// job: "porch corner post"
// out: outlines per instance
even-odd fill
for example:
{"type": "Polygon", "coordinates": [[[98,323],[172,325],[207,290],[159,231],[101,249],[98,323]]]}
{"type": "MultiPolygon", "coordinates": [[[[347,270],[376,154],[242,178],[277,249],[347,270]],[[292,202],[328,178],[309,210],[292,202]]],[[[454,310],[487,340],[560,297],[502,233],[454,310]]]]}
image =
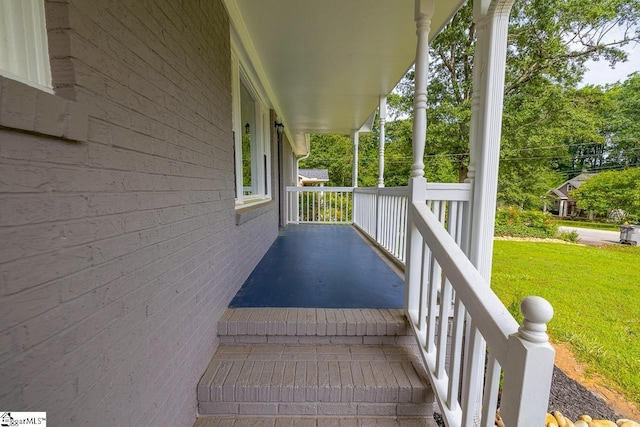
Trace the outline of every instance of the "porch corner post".
{"type": "Polygon", "coordinates": [[[352,181],[352,187],[358,187],[358,162],[359,162],[358,158],[359,136],[359,132],[355,131],[353,135],[353,158],[352,181]]]}
{"type": "MultiPolygon", "coordinates": [[[[472,195],[468,218],[469,228],[468,256],[485,280],[490,284],[492,261],[494,226],[497,197],[497,187],[505,73],[507,38],[509,14],[514,0],[480,0],[474,3],[474,19],[477,31],[477,39],[474,63],[471,128],[470,133],[470,159],[468,179],[472,187],[472,195]]],[[[463,422],[471,422],[468,418],[480,414],[482,402],[482,386],[484,374],[483,362],[465,374],[462,387],[469,389],[469,399],[474,399],[473,410],[465,414],[463,422]]],[[[484,340],[470,340],[474,343],[468,343],[465,352],[469,357],[474,354],[484,355],[486,346],[484,340]]],[[[468,326],[466,336],[474,332],[468,326]]]]}
{"type": "Polygon", "coordinates": [[[381,96],[379,102],[379,150],[378,169],[379,167],[378,187],[384,187],[384,161],[385,139],[385,132],[386,112],[387,108],[386,101],[386,96],[384,97],[381,96]]]}
{"type": "Polygon", "coordinates": [[[427,196],[426,191],[426,180],[424,176],[424,155],[426,136],[427,83],[429,59],[429,34],[431,27],[431,17],[434,11],[434,0],[415,0],[415,16],[417,43],[415,67],[415,79],[412,144],[413,150],[413,161],[409,183],[409,202],[407,222],[407,247],[405,277],[405,311],[407,316],[417,321],[417,315],[420,291],[422,252],[423,241],[413,221],[413,202],[425,202],[427,196]]]}
{"type": "Polygon", "coordinates": [[[548,341],[547,328],[546,324],[553,318],[553,309],[550,303],[541,297],[531,296],[524,299],[520,306],[524,319],[517,333],[510,335],[507,342],[507,360],[503,367],[505,373],[501,406],[501,415],[506,425],[542,425],[547,409],[554,368],[555,351],[548,341]]]}
{"type": "Polygon", "coordinates": [[[470,240],[470,259],[484,278],[490,283],[492,259],[495,214],[497,203],[497,189],[505,73],[507,39],[509,16],[514,0],[494,0],[490,2],[482,2],[489,6],[486,11],[474,10],[475,19],[478,24],[478,41],[481,58],[478,79],[474,79],[474,86],[479,86],[477,110],[478,115],[471,143],[476,158],[473,172],[473,199],[470,240]]]}

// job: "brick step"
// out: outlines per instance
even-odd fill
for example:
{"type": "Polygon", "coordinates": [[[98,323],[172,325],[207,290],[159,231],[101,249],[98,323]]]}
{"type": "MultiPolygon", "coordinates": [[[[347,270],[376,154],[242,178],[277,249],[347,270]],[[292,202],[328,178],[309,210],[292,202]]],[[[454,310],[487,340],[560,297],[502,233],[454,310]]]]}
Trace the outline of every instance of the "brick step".
{"type": "Polygon", "coordinates": [[[262,344],[266,343],[281,344],[365,344],[369,345],[380,344],[390,344],[411,345],[416,342],[409,334],[409,329],[402,309],[325,309],[303,308],[240,308],[226,310],[218,324],[218,335],[222,344],[262,344]]]}
{"type": "Polygon", "coordinates": [[[396,427],[436,427],[437,425],[432,416],[419,418],[413,417],[311,417],[285,416],[222,416],[200,415],[193,427],[312,427],[369,427],[373,426],[396,427]]]}
{"type": "Polygon", "coordinates": [[[431,415],[433,411],[433,396],[414,346],[354,345],[294,345],[226,346],[219,347],[198,386],[199,413],[204,414],[231,415],[291,415],[404,416],[431,415]]]}

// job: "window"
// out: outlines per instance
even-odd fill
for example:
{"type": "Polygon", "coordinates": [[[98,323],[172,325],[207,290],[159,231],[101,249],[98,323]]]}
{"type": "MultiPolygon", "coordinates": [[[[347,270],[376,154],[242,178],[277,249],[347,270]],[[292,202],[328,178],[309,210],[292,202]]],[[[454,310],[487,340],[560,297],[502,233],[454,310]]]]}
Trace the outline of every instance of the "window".
{"type": "Polygon", "coordinates": [[[241,206],[266,200],[270,198],[270,140],[269,111],[262,101],[236,56],[232,55],[233,89],[233,121],[235,172],[236,204],[241,206]]]}
{"type": "MultiPolygon", "coordinates": [[[[45,15],[44,0],[0,0],[0,84],[4,87],[0,94],[0,126],[75,141],[86,141],[88,133],[88,108],[70,99],[54,94],[49,56],[45,15]]],[[[64,55],[58,54],[58,61],[69,61],[69,53],[65,51],[64,55]]],[[[58,16],[69,12],[64,8],[58,8],[58,16]]],[[[57,81],[71,87],[74,81],[57,81]]],[[[73,93],[73,89],[68,89],[67,94],[73,93]]]]}
{"type": "Polygon", "coordinates": [[[0,5],[0,75],[29,85],[48,92],[52,94],[51,76],[45,20],[44,0],[1,0],[0,5]]]}

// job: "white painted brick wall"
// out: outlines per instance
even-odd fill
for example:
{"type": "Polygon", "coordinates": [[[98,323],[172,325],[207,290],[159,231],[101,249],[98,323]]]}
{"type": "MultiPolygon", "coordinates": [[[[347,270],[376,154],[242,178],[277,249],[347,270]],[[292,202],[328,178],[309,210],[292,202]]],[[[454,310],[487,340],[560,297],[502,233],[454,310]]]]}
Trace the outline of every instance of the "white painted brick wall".
{"type": "MultiPolygon", "coordinates": [[[[47,17],[56,95],[80,104],[89,114],[87,142],[76,142],[3,128],[0,132],[0,396],[1,409],[46,411],[51,425],[189,426],[196,416],[196,386],[217,345],[217,319],[277,235],[278,205],[238,227],[235,223],[231,121],[230,48],[228,19],[220,1],[156,1],[47,0],[47,17]]],[[[36,112],[25,120],[56,131],[36,112]]]]}

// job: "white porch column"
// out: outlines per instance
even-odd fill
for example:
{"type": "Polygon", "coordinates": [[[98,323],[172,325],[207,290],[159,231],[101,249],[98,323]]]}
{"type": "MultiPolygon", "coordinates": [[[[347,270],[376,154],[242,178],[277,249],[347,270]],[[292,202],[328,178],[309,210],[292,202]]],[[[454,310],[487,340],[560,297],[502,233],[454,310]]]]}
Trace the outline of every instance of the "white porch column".
{"type": "Polygon", "coordinates": [[[352,187],[358,187],[358,153],[359,137],[359,133],[357,130],[353,135],[353,158],[352,181],[352,187]]]}
{"type": "Polygon", "coordinates": [[[429,59],[429,35],[434,6],[434,0],[415,0],[415,16],[417,40],[417,46],[415,66],[415,80],[412,142],[413,150],[413,161],[409,183],[409,204],[407,226],[407,255],[405,273],[405,310],[408,316],[417,318],[417,314],[420,295],[420,275],[422,259],[422,239],[413,222],[412,204],[416,201],[426,201],[426,180],[424,176],[424,155],[426,135],[427,82],[429,59]]]}
{"type": "Polygon", "coordinates": [[[473,156],[470,163],[475,167],[473,171],[473,193],[471,226],[470,259],[485,279],[490,283],[491,273],[495,214],[496,206],[504,85],[508,23],[510,10],[514,0],[483,0],[474,5],[474,19],[477,23],[478,39],[475,59],[480,63],[474,63],[474,73],[479,73],[478,77],[474,76],[474,89],[478,94],[478,100],[472,121],[471,148],[473,156]]]}
{"type": "Polygon", "coordinates": [[[384,187],[384,160],[385,138],[385,132],[386,110],[386,97],[380,97],[379,104],[379,160],[378,164],[379,168],[378,187],[384,187]]]}
{"type": "MultiPolygon", "coordinates": [[[[476,24],[477,38],[474,65],[471,125],[470,130],[470,160],[468,174],[468,179],[472,186],[472,194],[469,221],[470,231],[469,236],[468,256],[483,277],[490,283],[491,274],[496,203],[504,86],[508,22],[510,10],[514,0],[479,0],[474,3],[474,20],[476,24]]],[[[462,402],[463,407],[471,408],[463,414],[463,425],[471,425],[481,411],[484,358],[480,358],[476,364],[472,363],[471,354],[485,354],[486,343],[481,339],[469,339],[466,344],[467,368],[463,378],[463,387],[469,390],[469,398],[472,402],[462,402]]],[[[475,329],[467,325],[466,337],[477,337],[475,329]]]]}

